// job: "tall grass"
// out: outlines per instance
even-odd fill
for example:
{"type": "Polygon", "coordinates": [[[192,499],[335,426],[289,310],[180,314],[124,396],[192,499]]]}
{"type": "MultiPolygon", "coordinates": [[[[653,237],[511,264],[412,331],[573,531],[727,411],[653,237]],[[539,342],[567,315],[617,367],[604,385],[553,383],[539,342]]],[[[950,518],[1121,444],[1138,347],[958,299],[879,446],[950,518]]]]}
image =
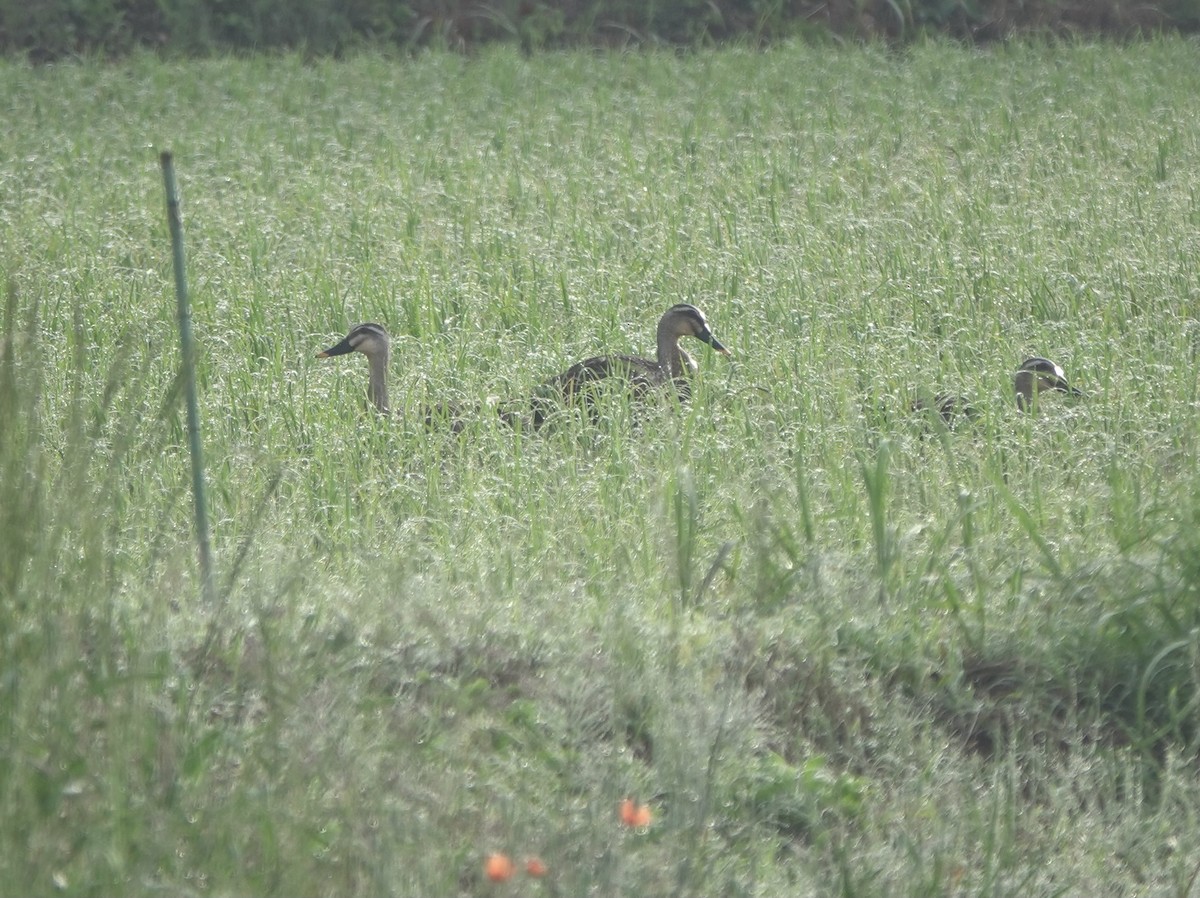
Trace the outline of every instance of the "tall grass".
{"type": "Polygon", "coordinates": [[[1197,858],[1197,294],[1193,46],[1169,39],[1120,47],[1011,45],[980,53],[932,43],[907,50],[785,47],[766,53],[428,56],[305,63],[298,57],[2,69],[5,319],[0,371],[1,875],[14,893],[635,894],[1188,894],[1197,858]],[[597,351],[648,353],[659,314],[680,299],[701,306],[733,360],[697,347],[701,371],[687,406],[636,410],[615,398],[599,426],[570,416],[535,434],[483,414],[461,434],[422,425],[427,402],[530,396],[544,378],[597,351]],[[166,234],[155,150],[175,150],[187,236],[216,553],[225,600],[212,609],[198,601],[166,234]],[[393,335],[394,416],[368,411],[362,360],[312,358],[360,320],[382,321],[393,335]],[[1035,415],[1014,408],[1010,371],[1032,353],[1056,358],[1089,398],[1043,396],[1035,415]],[[938,388],[970,394],[981,413],[974,425],[944,430],[908,413],[912,398],[938,388]],[[487,883],[481,858],[492,850],[544,858],[549,878],[487,883]],[[629,794],[655,810],[649,830],[622,829],[615,808],[629,794]]]}

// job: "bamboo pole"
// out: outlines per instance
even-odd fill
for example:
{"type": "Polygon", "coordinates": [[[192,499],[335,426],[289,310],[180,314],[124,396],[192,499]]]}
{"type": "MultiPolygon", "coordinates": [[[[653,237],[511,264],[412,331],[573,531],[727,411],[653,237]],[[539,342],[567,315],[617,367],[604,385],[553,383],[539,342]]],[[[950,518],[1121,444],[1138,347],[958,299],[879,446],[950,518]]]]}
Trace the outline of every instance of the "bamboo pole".
{"type": "Polygon", "coordinates": [[[172,249],[182,356],[182,379],[186,403],[188,440],[191,460],[193,495],[203,599],[211,606],[216,603],[216,582],[212,564],[195,370],[196,353],[191,323],[180,210],[171,151],[163,151],[160,157],[166,195],[166,201],[172,249]]]}

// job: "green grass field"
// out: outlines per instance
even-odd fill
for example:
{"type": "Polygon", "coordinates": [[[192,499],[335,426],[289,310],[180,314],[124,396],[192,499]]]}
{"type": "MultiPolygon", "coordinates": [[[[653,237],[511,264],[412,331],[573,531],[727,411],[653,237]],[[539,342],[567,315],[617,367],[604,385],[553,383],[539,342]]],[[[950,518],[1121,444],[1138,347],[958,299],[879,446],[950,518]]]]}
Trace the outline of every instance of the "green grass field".
{"type": "Polygon", "coordinates": [[[1176,39],[1113,45],[724,50],[702,53],[370,56],[307,65],[298,57],[0,68],[0,265],[6,297],[0,383],[0,892],[13,895],[1200,896],[1200,390],[1200,214],[1197,43],[1176,39]],[[700,306],[733,360],[694,343],[701,370],[688,406],[637,411],[615,398],[599,427],[568,418],[537,433],[514,431],[483,413],[460,434],[421,425],[426,404],[529,396],[544,378],[600,351],[651,353],[658,315],[679,300],[700,306]],[[200,600],[160,151],[173,150],[182,197],[220,601],[200,600]],[[392,331],[392,418],[368,410],[363,357],[316,360],[355,323],[373,319],[392,331]],[[1014,407],[1010,375],[1031,354],[1058,360],[1086,399],[1044,394],[1034,415],[1014,407]],[[908,403],[940,388],[971,395],[979,421],[951,432],[913,419],[908,403]],[[482,863],[490,851],[543,859],[548,875],[490,883],[482,863]],[[616,809],[627,795],[651,806],[650,827],[623,828],[616,809]]]}

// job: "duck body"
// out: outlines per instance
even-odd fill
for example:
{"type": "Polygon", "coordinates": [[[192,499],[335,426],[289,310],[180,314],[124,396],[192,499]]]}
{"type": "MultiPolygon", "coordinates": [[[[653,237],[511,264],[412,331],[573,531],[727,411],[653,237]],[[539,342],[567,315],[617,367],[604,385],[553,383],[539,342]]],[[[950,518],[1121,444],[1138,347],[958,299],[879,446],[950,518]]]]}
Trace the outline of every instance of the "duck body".
{"type": "Polygon", "coordinates": [[[573,365],[564,372],[543,383],[533,400],[533,426],[540,427],[557,405],[584,406],[595,416],[595,403],[597,392],[610,386],[628,391],[634,399],[641,400],[656,392],[670,388],[680,400],[686,401],[690,396],[689,377],[698,370],[698,364],[678,343],[683,336],[691,336],[711,346],[718,352],[728,356],[729,352],[714,336],[703,313],[691,303],[679,303],[669,308],[659,320],[656,337],[657,350],[655,359],[626,355],[611,355],[591,357],[573,365]]]}
{"type": "Polygon", "coordinates": [[[952,427],[963,421],[972,421],[976,419],[979,412],[968,397],[950,393],[942,392],[929,397],[922,397],[913,401],[910,407],[913,412],[919,414],[936,414],[947,427],[952,427]]]}
{"type": "MultiPolygon", "coordinates": [[[[578,393],[589,385],[607,380],[625,381],[636,394],[643,395],[652,390],[666,386],[669,382],[678,390],[686,394],[690,391],[687,379],[680,375],[672,376],[669,371],[655,361],[630,355],[612,355],[589,358],[577,363],[566,371],[546,382],[543,386],[557,387],[566,402],[573,401],[578,393]]],[[[689,373],[699,368],[689,356],[687,360],[689,373]]]]}

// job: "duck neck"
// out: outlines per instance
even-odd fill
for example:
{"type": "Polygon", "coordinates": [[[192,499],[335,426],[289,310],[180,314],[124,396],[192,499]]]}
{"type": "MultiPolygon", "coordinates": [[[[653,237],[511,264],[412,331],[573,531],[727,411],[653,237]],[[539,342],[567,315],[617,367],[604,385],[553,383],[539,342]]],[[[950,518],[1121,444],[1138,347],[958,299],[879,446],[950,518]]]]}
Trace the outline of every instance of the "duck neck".
{"type": "Polygon", "coordinates": [[[369,369],[369,391],[370,399],[379,411],[386,414],[390,410],[387,379],[388,353],[384,352],[368,355],[369,369]]]}
{"type": "Polygon", "coordinates": [[[1016,407],[1020,408],[1022,412],[1026,411],[1033,399],[1033,379],[1027,371],[1018,371],[1013,379],[1013,387],[1016,392],[1016,407]]]}
{"type": "Polygon", "coordinates": [[[667,371],[673,379],[686,373],[690,373],[695,363],[679,346],[679,335],[667,328],[660,322],[657,334],[657,361],[659,366],[667,371]]]}
{"type": "Polygon", "coordinates": [[[1032,403],[1033,391],[1033,377],[1027,372],[1022,371],[1017,374],[1014,379],[1014,384],[1016,396],[1016,403],[1018,408],[1023,411],[1028,410],[1032,403]]]}

